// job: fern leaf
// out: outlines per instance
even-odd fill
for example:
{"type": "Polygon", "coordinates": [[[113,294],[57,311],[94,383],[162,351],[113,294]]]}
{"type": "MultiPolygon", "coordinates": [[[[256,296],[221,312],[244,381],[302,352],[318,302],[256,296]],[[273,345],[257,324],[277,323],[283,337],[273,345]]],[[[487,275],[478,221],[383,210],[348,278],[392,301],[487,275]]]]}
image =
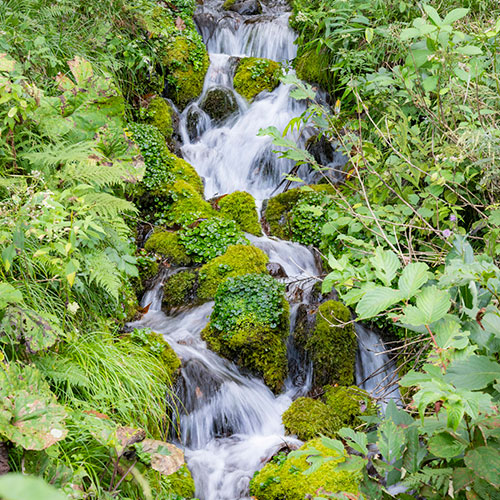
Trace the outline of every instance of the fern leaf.
{"type": "Polygon", "coordinates": [[[137,211],[136,207],[130,202],[107,193],[103,192],[85,194],[83,198],[86,204],[89,205],[89,210],[98,215],[104,217],[113,218],[124,212],[129,212],[136,213],[137,211]]]}
{"type": "Polygon", "coordinates": [[[95,284],[106,291],[109,295],[115,299],[118,299],[121,285],[120,273],[117,268],[115,263],[111,261],[104,251],[91,254],[86,257],[87,270],[89,274],[89,282],[95,284]]]}

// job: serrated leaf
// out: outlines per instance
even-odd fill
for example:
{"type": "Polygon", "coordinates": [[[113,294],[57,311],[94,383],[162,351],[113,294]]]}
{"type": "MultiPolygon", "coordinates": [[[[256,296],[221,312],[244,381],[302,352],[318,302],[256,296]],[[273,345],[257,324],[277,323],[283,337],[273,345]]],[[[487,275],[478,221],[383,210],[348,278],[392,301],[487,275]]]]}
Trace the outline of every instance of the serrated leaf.
{"type": "Polygon", "coordinates": [[[329,438],[327,437],[322,437],[321,439],[321,443],[330,450],[335,451],[335,453],[339,455],[340,456],[344,455],[344,446],[342,442],[338,440],[329,438]]]}
{"type": "Polygon", "coordinates": [[[402,448],[405,443],[405,437],[403,429],[397,426],[391,420],[385,420],[379,427],[377,431],[377,446],[382,455],[387,462],[391,462],[401,458],[402,452],[401,453],[402,448]]]}
{"type": "Polygon", "coordinates": [[[493,446],[483,446],[470,451],[465,455],[465,464],[471,469],[480,477],[495,487],[500,489],[500,454],[498,448],[493,446]]]}
{"type": "Polygon", "coordinates": [[[417,326],[421,324],[425,324],[428,325],[442,319],[447,313],[451,305],[451,301],[447,292],[439,289],[435,286],[428,286],[421,291],[417,297],[416,302],[416,307],[422,315],[423,322],[418,323],[414,323],[407,321],[403,317],[402,321],[417,326]]]}
{"type": "Polygon", "coordinates": [[[398,302],[402,299],[402,295],[400,291],[385,287],[379,287],[368,290],[356,306],[356,312],[360,317],[364,319],[372,317],[387,309],[398,302]]]}
{"type": "Polygon", "coordinates": [[[23,298],[22,293],[14,288],[13,286],[7,283],[0,283],[0,308],[3,308],[10,304],[22,302],[23,298]]]}
{"type": "Polygon", "coordinates": [[[467,445],[463,443],[447,432],[442,432],[432,436],[429,442],[429,451],[434,455],[441,458],[451,459],[463,453],[467,446],[467,445]]]}
{"type": "Polygon", "coordinates": [[[370,258],[370,261],[376,270],[375,273],[378,279],[379,279],[383,282],[385,286],[390,286],[391,283],[400,267],[400,263],[396,254],[390,250],[384,250],[380,247],[376,248],[374,256],[370,258]]]}
{"type": "Polygon", "coordinates": [[[367,438],[366,434],[361,432],[357,432],[350,428],[342,428],[338,433],[341,437],[347,440],[350,447],[364,455],[368,454],[367,442],[367,438]]]}
{"type": "Polygon", "coordinates": [[[467,345],[469,332],[462,332],[460,323],[453,317],[448,317],[434,325],[434,331],[433,331],[438,347],[442,349],[447,349],[451,348],[458,349],[464,349],[467,345]]]}
{"type": "Polygon", "coordinates": [[[448,368],[445,378],[447,382],[454,384],[458,389],[479,390],[484,388],[500,377],[500,364],[490,359],[487,356],[473,355],[467,358],[453,361],[448,368]]]}
{"type": "Polygon", "coordinates": [[[424,263],[416,262],[418,263],[411,263],[403,269],[402,273],[399,280],[398,285],[403,298],[408,299],[414,296],[416,293],[429,279],[428,266],[424,263]]]}

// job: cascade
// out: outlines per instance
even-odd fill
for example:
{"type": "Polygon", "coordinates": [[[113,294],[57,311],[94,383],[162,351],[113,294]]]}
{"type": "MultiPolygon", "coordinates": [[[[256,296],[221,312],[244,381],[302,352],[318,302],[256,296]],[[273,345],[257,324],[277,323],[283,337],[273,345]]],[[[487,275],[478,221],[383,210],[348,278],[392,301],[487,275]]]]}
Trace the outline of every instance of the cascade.
{"type": "MultiPolygon", "coordinates": [[[[242,372],[237,366],[208,349],[199,334],[208,321],[213,305],[209,302],[169,317],[161,311],[164,275],[159,277],[143,299],[143,305],[151,304],[148,313],[131,327],[149,328],[163,335],[182,361],[178,395],[183,409],[179,415],[180,439],[196,485],[196,495],[202,500],[232,500],[248,498],[248,483],[255,472],[284,445],[293,448],[301,444],[297,439],[284,435],[281,416],[295,398],[308,392],[312,377],[312,367],[299,363],[292,342],[288,347],[290,374],[282,394],[275,396],[261,380],[242,372]]],[[[277,14],[265,6],[262,16],[243,16],[222,11],[220,1],[210,0],[199,8],[196,19],[209,51],[211,64],[206,77],[203,94],[182,112],[180,126],[183,156],[205,180],[206,197],[243,190],[251,193],[259,204],[270,195],[292,166],[290,162],[279,158],[273,153],[270,138],[256,136],[259,129],[272,126],[283,129],[291,119],[303,111],[305,105],[290,98],[288,86],[281,84],[274,91],[263,93],[250,105],[233,91],[232,82],[236,56],[267,57],[281,63],[295,56],[294,34],[288,25],[288,14],[283,9],[277,14]],[[214,123],[202,109],[202,101],[207,92],[214,87],[225,89],[233,94],[237,104],[235,112],[222,123],[214,123]]],[[[319,270],[312,252],[299,244],[268,238],[247,235],[252,244],[262,249],[272,261],[281,264],[287,275],[287,292],[291,307],[291,329],[300,303],[307,302],[319,270]]],[[[368,390],[373,390],[383,377],[387,356],[381,355],[376,361],[369,347],[380,343],[378,336],[358,325],[356,329],[361,341],[356,380],[368,390]],[[371,372],[380,369],[380,376],[364,381],[371,372]]],[[[307,180],[307,171],[299,174],[307,180]]]]}

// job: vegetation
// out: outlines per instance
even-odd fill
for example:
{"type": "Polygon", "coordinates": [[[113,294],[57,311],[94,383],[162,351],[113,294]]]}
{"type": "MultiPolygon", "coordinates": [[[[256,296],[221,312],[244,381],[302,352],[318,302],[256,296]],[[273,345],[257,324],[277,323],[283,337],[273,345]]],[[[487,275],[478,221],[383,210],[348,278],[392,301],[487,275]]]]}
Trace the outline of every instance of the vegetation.
{"type": "Polygon", "coordinates": [[[242,231],[258,236],[262,235],[262,230],[260,224],[254,198],[249,193],[237,191],[219,199],[217,203],[218,205],[220,215],[224,217],[236,221],[242,231]]]}
{"type": "Polygon", "coordinates": [[[191,258],[187,255],[186,251],[180,242],[178,234],[176,232],[164,230],[156,230],[148,239],[145,244],[145,250],[158,254],[169,263],[175,265],[189,265],[191,262],[191,258]]]}
{"type": "Polygon", "coordinates": [[[279,85],[280,65],[274,61],[267,59],[262,59],[247,57],[240,60],[236,69],[233,82],[235,90],[249,101],[252,101],[257,95],[263,91],[271,91],[279,85]]]}

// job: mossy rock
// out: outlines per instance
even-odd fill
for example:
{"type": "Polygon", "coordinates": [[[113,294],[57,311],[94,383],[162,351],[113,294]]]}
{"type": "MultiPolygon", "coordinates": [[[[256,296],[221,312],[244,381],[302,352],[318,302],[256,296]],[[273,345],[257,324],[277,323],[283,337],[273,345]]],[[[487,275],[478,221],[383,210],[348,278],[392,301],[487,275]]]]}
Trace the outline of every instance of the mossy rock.
{"type": "MultiPolygon", "coordinates": [[[[150,464],[145,464],[137,462],[136,467],[144,476],[150,485],[155,500],[190,500],[195,498],[195,486],[194,481],[188,467],[184,465],[171,475],[165,475],[151,468],[150,464]]],[[[122,464],[126,469],[133,464],[122,459],[122,464]]],[[[144,498],[140,494],[134,498],[144,498]]]]}
{"type": "Polygon", "coordinates": [[[196,35],[188,37],[184,35],[179,35],[175,37],[167,47],[163,57],[163,62],[167,68],[168,74],[167,78],[168,82],[167,91],[168,96],[173,99],[176,104],[183,108],[191,101],[197,98],[201,93],[203,89],[204,80],[209,64],[209,59],[208,54],[200,36],[195,31],[196,35]]]}
{"type": "Polygon", "coordinates": [[[165,138],[166,140],[170,140],[172,138],[173,130],[173,122],[172,118],[174,111],[165,99],[161,97],[154,97],[149,103],[146,109],[143,117],[144,121],[156,127],[165,138]]]}
{"type": "Polygon", "coordinates": [[[359,484],[362,474],[339,470],[337,466],[345,461],[346,455],[335,455],[335,451],[324,446],[319,438],[307,442],[296,452],[292,452],[283,460],[282,456],[270,462],[260,471],[256,473],[250,483],[250,493],[258,500],[302,500],[309,498],[317,497],[319,489],[333,494],[343,492],[357,495],[359,490],[359,484]],[[312,466],[306,461],[311,455],[329,457],[329,461],[324,461],[320,467],[308,474],[303,473],[312,466]]]}
{"type": "MultiPolygon", "coordinates": [[[[309,203],[313,205],[319,201],[315,199],[333,193],[333,188],[328,184],[315,184],[306,187],[308,189],[300,188],[294,188],[284,192],[268,200],[265,206],[264,215],[264,220],[270,235],[282,239],[296,241],[304,244],[308,244],[317,237],[321,235],[319,221],[314,220],[310,222],[309,227],[304,226],[304,217],[298,208],[301,203],[309,203]]],[[[318,241],[312,241],[314,243],[318,246],[318,241]]]]}
{"type": "Polygon", "coordinates": [[[274,329],[266,325],[261,324],[255,317],[249,316],[240,318],[236,327],[227,335],[208,325],[202,332],[202,337],[207,343],[211,349],[234,362],[238,365],[247,369],[251,372],[262,377],[266,385],[275,393],[280,393],[288,373],[288,366],[284,330],[274,329]]]}
{"type": "Polygon", "coordinates": [[[350,322],[351,318],[349,309],[340,302],[329,300],[320,305],[317,312],[312,325],[305,321],[299,321],[294,333],[295,345],[310,358],[313,364],[313,387],[322,387],[329,384],[352,385],[354,381],[355,360],[357,347],[357,339],[352,323],[343,326],[339,324],[350,322]]]}
{"type": "Polygon", "coordinates": [[[264,379],[265,383],[276,393],[280,391],[287,376],[286,340],[289,334],[289,305],[286,300],[284,286],[269,276],[262,274],[248,274],[229,278],[218,287],[210,322],[202,333],[202,337],[208,344],[211,349],[264,379]]]}
{"type": "Polygon", "coordinates": [[[233,81],[234,89],[249,101],[252,101],[261,91],[272,91],[279,85],[280,65],[276,62],[268,59],[258,58],[242,58],[237,66],[233,81]]]}
{"type": "Polygon", "coordinates": [[[170,263],[174,265],[187,265],[191,264],[191,259],[187,254],[184,248],[180,242],[176,232],[163,230],[155,230],[153,234],[148,239],[145,244],[145,249],[150,252],[153,252],[162,256],[170,263]]]}
{"type": "Polygon", "coordinates": [[[231,245],[224,254],[210,261],[206,264],[202,266],[199,272],[199,281],[198,298],[208,300],[214,298],[220,284],[227,280],[229,277],[239,276],[251,273],[267,273],[266,265],[268,261],[267,255],[261,250],[253,246],[247,245],[231,245]]]}
{"type": "Polygon", "coordinates": [[[168,309],[185,305],[196,301],[197,273],[193,271],[181,271],[169,277],[164,283],[163,305],[168,309]]]}
{"type": "Polygon", "coordinates": [[[171,197],[174,200],[167,215],[168,222],[185,227],[200,219],[206,219],[215,216],[216,212],[208,202],[204,200],[197,190],[190,184],[186,181],[182,180],[177,180],[171,188],[171,197]]]}
{"type": "Polygon", "coordinates": [[[300,440],[308,440],[323,435],[334,438],[342,427],[356,428],[363,423],[359,417],[376,414],[376,408],[367,392],[357,387],[327,386],[321,400],[303,397],[299,398],[284,412],[282,419],[287,433],[296,435],[300,440]]]}
{"type": "Polygon", "coordinates": [[[318,53],[316,49],[308,50],[304,51],[299,49],[299,53],[294,61],[294,65],[297,75],[300,79],[310,83],[316,83],[328,89],[329,84],[328,79],[330,73],[324,69],[328,63],[328,56],[318,53]]]}
{"type": "Polygon", "coordinates": [[[178,180],[183,180],[189,184],[201,197],[204,193],[204,187],[203,182],[201,178],[196,171],[193,166],[183,159],[178,157],[170,152],[172,163],[172,171],[178,180]]]}
{"type": "Polygon", "coordinates": [[[204,96],[200,104],[200,108],[208,115],[215,124],[220,124],[236,112],[238,109],[237,101],[232,90],[225,87],[215,87],[209,89],[204,96]]]}
{"type": "Polygon", "coordinates": [[[262,235],[262,230],[259,221],[256,205],[253,196],[246,192],[236,191],[219,199],[218,202],[219,212],[223,217],[234,220],[240,227],[241,230],[257,236],[262,235]]]}

